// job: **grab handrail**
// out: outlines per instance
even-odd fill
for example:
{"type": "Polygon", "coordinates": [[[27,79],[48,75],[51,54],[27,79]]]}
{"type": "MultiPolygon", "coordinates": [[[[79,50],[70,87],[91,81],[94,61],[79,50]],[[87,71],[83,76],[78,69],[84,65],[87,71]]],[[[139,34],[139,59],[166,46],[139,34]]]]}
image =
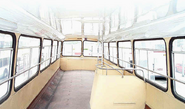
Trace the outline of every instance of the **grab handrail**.
{"type": "MultiPolygon", "coordinates": [[[[177,79],[173,78],[169,76],[164,75],[154,71],[148,69],[140,66],[133,63],[128,62],[119,58],[108,55],[109,56],[122,61],[133,65],[141,68],[148,71],[159,75],[172,80],[176,81],[180,83],[185,84],[185,82],[183,81],[181,81],[177,79]]],[[[103,54],[104,54],[104,53],[103,52],[103,54]]],[[[106,54],[106,56],[107,56],[107,55],[106,54]]],[[[147,71],[147,73],[148,73],[148,72],[147,71]]]]}
{"type": "Polygon", "coordinates": [[[0,82],[0,85],[4,84],[6,82],[11,81],[9,80],[13,79],[18,76],[28,71],[41,64],[47,61],[56,56],[56,57],[62,53],[60,51],[60,53],[45,60],[39,63],[38,64],[31,67],[26,70],[22,71],[21,73],[17,73],[17,74],[11,77],[8,77],[10,78],[3,80],[5,81],[0,82]]]}
{"type": "MultiPolygon", "coordinates": [[[[119,72],[119,70],[124,70],[122,71],[127,70],[138,70],[142,71],[144,78],[143,77],[144,81],[145,82],[146,82],[144,72],[142,69],[138,69],[132,68],[133,69],[121,68],[111,68],[113,69],[109,68],[108,68],[105,66],[107,68],[99,67],[98,66],[103,64],[97,64],[96,67],[103,70],[106,70],[106,76],[107,74],[107,70],[115,70],[119,72]]],[[[120,72],[122,75],[122,79],[124,76],[124,74],[120,72]]]]}

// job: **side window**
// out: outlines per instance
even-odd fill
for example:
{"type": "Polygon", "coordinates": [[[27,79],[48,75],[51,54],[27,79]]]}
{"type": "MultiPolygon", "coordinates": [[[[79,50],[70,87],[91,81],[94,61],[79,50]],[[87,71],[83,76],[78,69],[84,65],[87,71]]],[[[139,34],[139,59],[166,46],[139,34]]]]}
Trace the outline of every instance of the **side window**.
{"type": "Polygon", "coordinates": [[[57,41],[53,41],[52,56],[52,62],[54,62],[56,60],[57,56],[57,41]]]}
{"type": "MultiPolygon", "coordinates": [[[[167,75],[166,66],[166,51],[165,44],[164,40],[145,40],[141,41],[135,41],[135,49],[134,47],[135,53],[135,61],[136,65],[138,65],[145,68],[161,74],[163,75],[167,75]]],[[[144,77],[148,80],[155,85],[159,86],[161,88],[166,90],[167,88],[167,80],[166,78],[162,76],[143,69],[144,73],[144,77]]],[[[143,78],[143,73],[140,71],[136,71],[136,75],[139,76],[143,78]]],[[[137,67],[135,68],[141,68],[139,67],[135,66],[137,67]]]]}
{"type": "Polygon", "coordinates": [[[61,42],[59,40],[58,45],[58,47],[57,58],[60,58],[61,52],[61,42]]]}
{"type": "Polygon", "coordinates": [[[64,41],[63,44],[63,51],[62,54],[63,52],[63,56],[81,56],[81,41],[64,41]]]}
{"type": "Polygon", "coordinates": [[[7,66],[8,64],[8,58],[3,58],[3,66],[7,66]]]}
{"type": "Polygon", "coordinates": [[[99,43],[95,41],[84,41],[83,55],[86,56],[100,56],[99,52],[101,51],[101,47],[97,47],[99,46],[99,43]]]}
{"type": "MultiPolygon", "coordinates": [[[[172,53],[171,51],[172,55],[171,53],[172,59],[172,74],[173,78],[174,78],[181,81],[185,82],[185,39],[184,39],[180,38],[182,39],[177,39],[173,40],[172,45],[172,53]]],[[[177,95],[177,97],[182,99],[185,100],[185,85],[179,82],[175,81],[173,81],[173,91],[176,97],[177,95]]]]}
{"type": "Polygon", "coordinates": [[[40,53],[40,47],[41,39],[39,38],[35,38],[24,36],[20,36],[19,41],[18,48],[17,61],[16,70],[16,74],[22,73],[22,72],[26,71],[25,73],[22,74],[15,78],[15,89],[18,90],[16,89],[22,86],[33,77],[38,73],[40,53]],[[27,71],[25,70],[29,70],[27,71]]]}
{"type": "MultiPolygon", "coordinates": [[[[13,38],[12,36],[8,34],[4,34],[0,33],[0,83],[4,81],[10,77],[11,75],[12,64],[13,48],[13,38]]],[[[3,98],[7,97],[10,91],[10,81],[6,82],[0,85],[0,102],[3,98]]]]}
{"type": "Polygon", "coordinates": [[[42,62],[40,70],[42,70],[51,64],[50,63],[51,58],[50,60],[51,54],[51,40],[45,39],[43,41],[42,53],[41,56],[41,62],[42,62]]]}
{"type": "Polygon", "coordinates": [[[108,43],[104,43],[104,58],[108,60],[109,60],[108,45],[108,43]]]}
{"type": "Polygon", "coordinates": [[[126,68],[132,68],[133,67],[132,64],[128,64],[133,62],[132,55],[131,42],[130,41],[128,42],[118,42],[118,47],[119,53],[118,51],[119,55],[119,59],[122,59],[120,60],[119,61],[119,66],[126,68]],[[127,62],[124,62],[125,60],[127,62]],[[124,61],[122,61],[123,59],[124,61]],[[128,62],[130,63],[127,63],[128,62]]]}
{"type": "Polygon", "coordinates": [[[111,42],[109,43],[110,57],[110,61],[116,64],[117,64],[117,49],[116,42],[111,42]]]}

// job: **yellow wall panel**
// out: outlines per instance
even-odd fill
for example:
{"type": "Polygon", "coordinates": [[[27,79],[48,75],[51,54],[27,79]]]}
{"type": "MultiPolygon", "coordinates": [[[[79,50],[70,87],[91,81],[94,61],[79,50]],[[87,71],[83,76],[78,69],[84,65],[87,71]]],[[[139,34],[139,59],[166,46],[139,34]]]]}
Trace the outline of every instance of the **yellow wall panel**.
{"type": "Polygon", "coordinates": [[[59,67],[60,63],[60,59],[59,59],[54,63],[52,64],[46,69],[41,73],[37,74],[39,75],[37,76],[31,81],[19,90],[16,92],[14,92],[14,89],[13,91],[14,93],[11,93],[11,94],[7,100],[2,104],[0,105],[0,109],[26,109],[33,100],[39,93],[46,84],[54,74],[57,70],[59,67]]]}
{"type": "Polygon", "coordinates": [[[62,57],[61,60],[61,69],[65,71],[70,70],[94,70],[96,69],[97,59],[98,58],[83,57],[62,57]]]}
{"type": "Polygon", "coordinates": [[[175,98],[171,95],[170,95],[167,93],[162,91],[151,85],[147,83],[147,94],[146,105],[147,103],[149,107],[150,106],[153,109],[185,109],[185,104],[175,98]]]}
{"type": "Polygon", "coordinates": [[[146,90],[145,83],[141,80],[134,76],[124,76],[124,78],[123,78],[119,75],[104,75],[101,70],[97,69],[97,73],[95,73],[92,90],[90,103],[91,107],[91,109],[144,109],[145,105],[146,97],[146,90]]]}

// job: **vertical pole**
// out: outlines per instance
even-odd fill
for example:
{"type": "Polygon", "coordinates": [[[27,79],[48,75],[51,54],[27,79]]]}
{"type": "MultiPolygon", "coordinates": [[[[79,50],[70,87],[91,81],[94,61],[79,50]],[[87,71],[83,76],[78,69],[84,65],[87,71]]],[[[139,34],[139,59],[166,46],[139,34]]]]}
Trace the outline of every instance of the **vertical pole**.
{"type": "Polygon", "coordinates": [[[185,74],[184,70],[185,64],[184,63],[185,55],[183,54],[182,67],[182,77],[184,77],[184,72],[185,74]]]}
{"type": "Polygon", "coordinates": [[[84,35],[84,22],[82,22],[84,18],[82,16],[81,21],[81,33],[83,37],[84,35]]]}
{"type": "MultiPolygon", "coordinates": [[[[101,59],[101,63],[103,66],[103,50],[102,48],[102,52],[101,55],[102,53],[101,59]]],[[[103,35],[102,38],[101,45],[103,49],[103,35]]]]}
{"type": "MultiPolygon", "coordinates": [[[[32,48],[30,48],[30,52],[29,61],[29,69],[31,66],[32,54],[32,48]]],[[[31,70],[29,70],[28,73],[28,78],[29,80],[31,70]]]]}
{"type": "Polygon", "coordinates": [[[73,50],[73,46],[72,44],[72,49],[71,53],[72,53],[71,55],[73,55],[73,50]]]}
{"type": "MultiPolygon", "coordinates": [[[[121,48],[122,54],[121,55],[121,59],[123,59],[123,48],[121,48]]],[[[124,62],[122,60],[122,67],[124,67],[124,62]]]]}
{"type": "MultiPolygon", "coordinates": [[[[147,67],[149,70],[149,61],[148,50],[147,51],[147,67]]],[[[148,80],[149,78],[149,71],[146,72],[148,72],[147,76],[148,74],[148,80]]]]}
{"type": "MultiPolygon", "coordinates": [[[[140,50],[138,49],[138,54],[139,56],[138,56],[138,65],[140,65],[140,50]]],[[[144,77],[144,73],[143,73],[143,77],[144,77]]],[[[137,61],[135,62],[135,65],[137,61]]],[[[137,58],[136,59],[137,60],[137,58]]],[[[138,67],[136,66],[136,67],[138,67]]],[[[143,72],[144,72],[144,71],[143,72]]]]}
{"type": "Polygon", "coordinates": [[[91,46],[91,56],[93,56],[93,46],[91,46]]]}
{"type": "MultiPolygon", "coordinates": [[[[98,30],[99,28],[98,33],[98,42],[97,40],[98,46],[98,54],[99,54],[99,50],[100,52],[99,48],[100,36],[100,24],[99,22],[99,26],[98,30]]],[[[99,64],[99,55],[98,55],[97,56],[97,64],[99,64]]]]}

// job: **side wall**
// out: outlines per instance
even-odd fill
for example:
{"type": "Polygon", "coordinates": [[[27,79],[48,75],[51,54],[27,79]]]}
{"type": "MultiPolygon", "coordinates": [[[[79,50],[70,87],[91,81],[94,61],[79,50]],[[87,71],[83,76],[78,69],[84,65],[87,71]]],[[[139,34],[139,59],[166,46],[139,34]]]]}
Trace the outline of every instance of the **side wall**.
{"type": "MultiPolygon", "coordinates": [[[[29,105],[39,93],[46,84],[58,69],[59,69],[60,65],[60,59],[57,59],[57,60],[41,73],[40,71],[37,76],[34,78],[28,83],[19,90],[16,93],[14,90],[14,80],[13,80],[11,89],[11,93],[8,99],[5,101],[0,105],[0,109],[26,109],[29,105]]],[[[16,34],[16,42],[17,42],[20,35],[21,34],[16,34]]],[[[15,68],[16,62],[16,58],[14,60],[14,68],[15,68]]],[[[15,69],[14,70],[13,74],[15,75],[15,69]]],[[[16,53],[17,51],[17,46],[15,51],[16,53]]],[[[15,58],[16,56],[17,58],[17,54],[15,54],[15,58]]]]}
{"type": "MultiPolygon", "coordinates": [[[[155,109],[184,109],[185,107],[185,103],[184,103],[180,101],[176,98],[174,96],[172,93],[171,88],[171,82],[169,78],[168,81],[168,88],[167,92],[165,92],[148,83],[144,83],[146,84],[146,103],[150,108],[155,109]]],[[[165,42],[166,42],[167,58],[168,76],[170,76],[170,60],[169,53],[170,55],[169,46],[169,42],[171,38],[164,38],[165,42]]],[[[116,65],[112,63],[108,60],[104,59],[105,62],[112,65],[116,65]]],[[[126,71],[123,73],[126,75],[135,75],[134,73],[132,74],[126,71]]],[[[134,40],[130,41],[133,42],[133,41],[134,40]]],[[[134,55],[133,56],[134,58],[134,55]]]]}

